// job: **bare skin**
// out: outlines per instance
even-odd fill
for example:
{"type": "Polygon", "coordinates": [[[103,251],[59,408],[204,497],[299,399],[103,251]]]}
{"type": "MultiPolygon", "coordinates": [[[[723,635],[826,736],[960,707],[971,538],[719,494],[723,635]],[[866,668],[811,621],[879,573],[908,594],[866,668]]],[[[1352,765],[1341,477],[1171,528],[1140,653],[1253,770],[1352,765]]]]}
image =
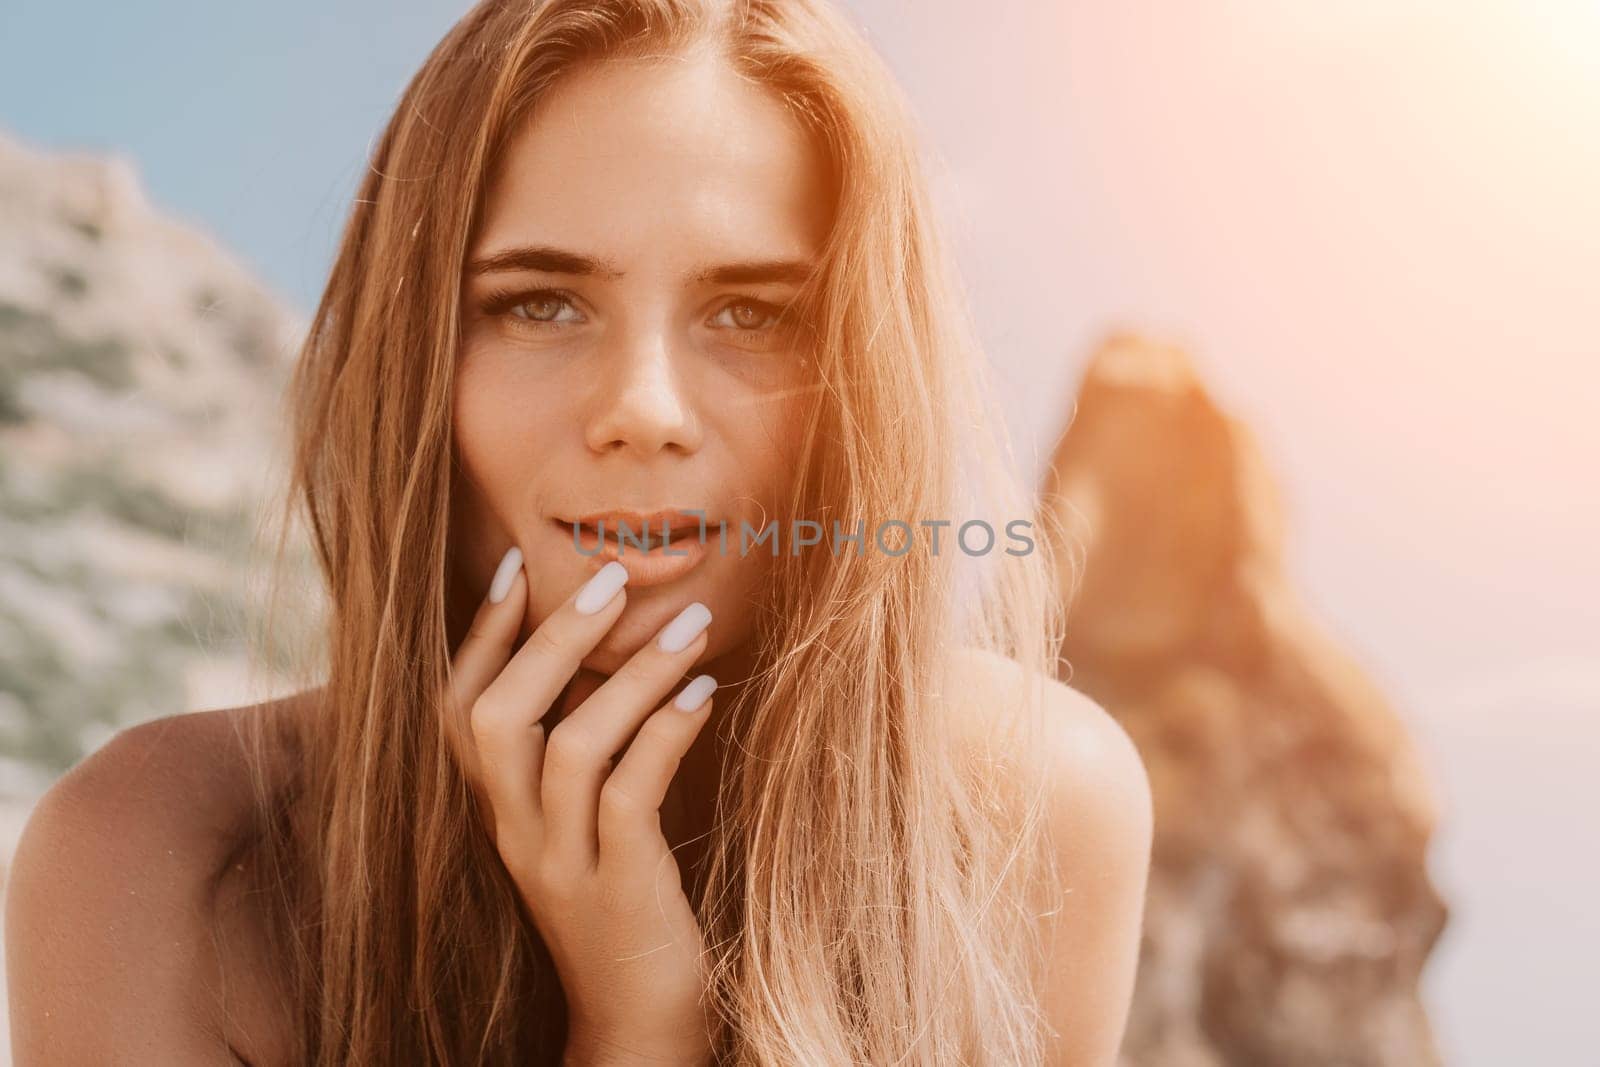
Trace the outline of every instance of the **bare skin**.
{"type": "MultiPolygon", "coordinates": [[[[794,269],[816,255],[822,235],[816,160],[783,108],[712,60],[693,58],[595,67],[566,79],[512,143],[496,175],[462,283],[464,342],[456,384],[455,432],[462,479],[454,533],[459,616],[475,620],[455,659],[459,685],[449,701],[473,741],[472,776],[484,821],[554,957],[571,1007],[569,1063],[704,1062],[707,1021],[700,1015],[699,931],[681,885],[716,792],[714,732],[702,727],[743,679],[762,556],[712,555],[673,580],[622,590],[592,613],[577,612],[574,598],[602,562],[578,553],[559,521],[610,508],[688,507],[760,529],[782,498],[807,397],[804,357],[772,313],[796,295],[794,269]],[[710,624],[676,652],[655,646],[662,627],[695,602],[709,611],[710,624]],[[669,698],[697,673],[712,674],[725,688],[685,712],[669,698]],[[510,548],[523,558],[501,600],[483,595],[510,548]],[[596,269],[548,255],[550,249],[585,257],[596,269]]],[[[179,716],[126,731],[57,784],[30,821],[10,875],[6,937],[16,1063],[282,1063],[287,1016],[274,998],[266,916],[243,891],[228,849],[248,805],[231,716],[315,713],[310,701],[179,716]]],[[[1150,797],[1142,765],[1122,729],[1089,699],[1051,679],[1034,679],[1045,688],[1057,773],[1050,819],[1071,891],[1044,923],[1059,947],[1044,995],[1058,1037],[1052,1062],[1071,1066],[1112,1064],[1131,994],[1150,845],[1150,797]]],[[[1021,668],[999,658],[952,649],[945,688],[976,746],[990,717],[1020,698],[1021,668]]]]}
{"type": "MultiPolygon", "coordinates": [[[[6,947],[14,1062],[20,1067],[110,1062],[158,1065],[285,1065],[289,1016],[278,999],[264,933],[272,918],[244,893],[227,846],[248,809],[242,759],[230,718],[284,713],[297,705],[279,704],[174,715],[126,730],[59,781],[35,809],[7,875],[6,947]]],[[[1036,679],[1043,687],[1054,730],[1055,778],[1050,824],[1069,891],[1044,931],[1060,947],[1044,997],[1059,1037],[1051,1062],[1062,1067],[1110,1067],[1122,1034],[1136,964],[1151,832],[1150,796],[1142,765],[1121,726],[1091,700],[1059,681],[1036,679]]],[[[1021,668],[1007,660],[962,649],[951,656],[946,691],[970,696],[949,708],[979,736],[995,708],[1019,690],[1021,668]]],[[[712,709],[688,714],[664,707],[697,730],[712,709]]],[[[690,832],[663,825],[668,841],[679,847],[690,832]]]]}
{"type": "Polygon", "coordinates": [[[263,935],[268,917],[244,893],[234,847],[249,810],[245,754],[234,728],[247,715],[283,714],[296,702],[170,716],[124,730],[59,780],[34,808],[6,877],[6,945],[13,1055],[15,1064],[170,1064],[287,1063],[283,1042],[287,1018],[275,1000],[274,972],[263,935]]]}

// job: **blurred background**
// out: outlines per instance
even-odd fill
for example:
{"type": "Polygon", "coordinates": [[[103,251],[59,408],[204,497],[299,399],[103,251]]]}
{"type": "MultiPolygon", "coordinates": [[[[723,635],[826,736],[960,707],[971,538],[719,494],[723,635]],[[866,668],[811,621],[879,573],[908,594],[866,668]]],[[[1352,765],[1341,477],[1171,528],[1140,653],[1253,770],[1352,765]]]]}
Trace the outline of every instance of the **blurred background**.
{"type": "MultiPolygon", "coordinates": [[[[1157,866],[1128,1063],[1587,1064],[1597,1060],[1600,749],[1600,418],[1600,3],[1595,0],[1215,0],[1211,3],[850,0],[848,5],[900,77],[922,124],[934,186],[969,287],[1021,465],[1085,550],[1086,576],[1063,671],[1124,721],[1145,753],[1157,794],[1157,866]]],[[[244,699],[237,635],[255,562],[242,554],[267,475],[279,384],[318,292],[369,147],[410,73],[465,6],[457,0],[287,0],[259,7],[159,0],[134,5],[8,0],[0,11],[0,858],[8,854],[34,797],[122,724],[244,699]]]]}

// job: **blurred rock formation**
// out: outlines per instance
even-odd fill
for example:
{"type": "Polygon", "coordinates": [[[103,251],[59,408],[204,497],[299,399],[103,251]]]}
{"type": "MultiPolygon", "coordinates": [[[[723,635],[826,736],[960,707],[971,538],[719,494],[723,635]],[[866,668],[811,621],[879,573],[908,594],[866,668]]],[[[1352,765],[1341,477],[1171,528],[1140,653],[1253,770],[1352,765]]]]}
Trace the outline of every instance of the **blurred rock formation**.
{"type": "Polygon", "coordinates": [[[0,134],[0,794],[30,798],[117,727],[146,718],[215,705],[241,671],[236,638],[250,611],[241,595],[249,577],[246,562],[269,477],[282,391],[300,327],[250,275],[210,240],[151,209],[130,166],[118,160],[38,153],[0,134]]]}
{"type": "Polygon", "coordinates": [[[1249,429],[1217,408],[1182,351],[1124,333],[1108,338],[1087,367],[1070,425],[1058,444],[1042,487],[1040,524],[1058,523],[1058,544],[1080,564],[1062,594],[1072,602],[1062,674],[1121,720],[1145,757],[1155,797],[1156,840],[1140,975],[1123,1060],[1136,1067],[1315,1067],[1319,1065],[1422,1067],[1439,1060],[1418,992],[1419,974],[1447,917],[1424,866],[1436,812],[1428,780],[1391,706],[1347,654],[1317,628],[1284,574],[1284,511],[1249,429]]]}

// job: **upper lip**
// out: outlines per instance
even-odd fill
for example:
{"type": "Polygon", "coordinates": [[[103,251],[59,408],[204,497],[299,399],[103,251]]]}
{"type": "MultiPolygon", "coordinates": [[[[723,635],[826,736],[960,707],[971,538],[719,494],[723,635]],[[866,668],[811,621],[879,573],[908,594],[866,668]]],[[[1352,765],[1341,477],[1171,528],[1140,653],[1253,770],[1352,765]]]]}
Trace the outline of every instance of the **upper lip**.
{"type": "MultiPolygon", "coordinates": [[[[648,512],[629,509],[614,509],[591,513],[570,519],[560,519],[563,523],[595,527],[603,521],[611,530],[617,530],[617,523],[626,523],[630,530],[639,532],[652,531],[660,532],[664,528],[675,530],[692,529],[698,531],[706,509],[692,509],[699,514],[689,513],[689,509],[679,508],[664,508],[648,512]]],[[[704,518],[709,525],[712,521],[708,518],[704,518]]]]}

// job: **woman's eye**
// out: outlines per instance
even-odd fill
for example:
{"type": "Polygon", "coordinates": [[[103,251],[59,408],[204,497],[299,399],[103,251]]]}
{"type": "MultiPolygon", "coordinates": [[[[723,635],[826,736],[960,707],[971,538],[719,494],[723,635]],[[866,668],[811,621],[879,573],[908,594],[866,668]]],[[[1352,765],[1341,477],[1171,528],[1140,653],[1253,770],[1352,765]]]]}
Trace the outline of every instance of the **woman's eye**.
{"type": "Polygon", "coordinates": [[[515,317],[535,323],[555,323],[581,320],[581,316],[566,296],[553,290],[547,290],[525,295],[507,306],[507,310],[515,317]]]}
{"type": "Polygon", "coordinates": [[[493,291],[485,294],[480,305],[481,314],[490,318],[508,316],[531,327],[566,324],[585,321],[570,293],[555,289],[493,291]]]}
{"type": "Polygon", "coordinates": [[[714,325],[732,329],[757,331],[771,328],[780,316],[782,309],[762,301],[742,300],[726,305],[712,320],[714,325]]]}

